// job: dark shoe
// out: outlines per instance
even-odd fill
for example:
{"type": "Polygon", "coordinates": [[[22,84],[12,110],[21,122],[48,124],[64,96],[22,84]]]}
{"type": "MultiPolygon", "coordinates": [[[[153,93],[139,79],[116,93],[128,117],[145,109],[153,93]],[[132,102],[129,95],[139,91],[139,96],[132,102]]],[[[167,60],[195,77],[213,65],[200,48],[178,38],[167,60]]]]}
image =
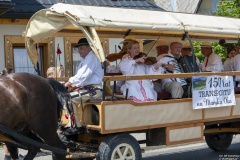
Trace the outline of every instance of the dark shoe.
{"type": "Polygon", "coordinates": [[[65,135],[73,135],[77,134],[82,133],[84,132],[84,128],[82,127],[76,127],[72,128],[69,128],[62,133],[65,135]]]}
{"type": "Polygon", "coordinates": [[[11,155],[5,155],[4,160],[12,160],[12,159],[11,155]]]}

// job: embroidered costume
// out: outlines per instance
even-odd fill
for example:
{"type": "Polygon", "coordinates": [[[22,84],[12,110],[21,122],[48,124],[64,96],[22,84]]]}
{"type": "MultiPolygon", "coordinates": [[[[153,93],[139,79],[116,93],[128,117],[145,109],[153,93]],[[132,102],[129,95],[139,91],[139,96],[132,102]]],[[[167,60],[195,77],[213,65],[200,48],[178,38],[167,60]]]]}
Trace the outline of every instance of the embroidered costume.
{"type": "MultiPolygon", "coordinates": [[[[157,94],[153,87],[153,84],[151,80],[128,80],[130,81],[126,81],[125,83],[121,88],[121,90],[126,97],[126,91],[128,88],[128,99],[130,99],[136,102],[140,102],[153,101],[157,100],[157,94]]],[[[129,56],[125,56],[127,57],[123,57],[122,61],[120,62],[119,67],[123,75],[138,75],[143,74],[141,75],[148,74],[153,74],[162,73],[161,68],[161,67],[156,71],[153,66],[147,66],[146,64],[142,63],[136,63],[134,59],[129,56]]]]}

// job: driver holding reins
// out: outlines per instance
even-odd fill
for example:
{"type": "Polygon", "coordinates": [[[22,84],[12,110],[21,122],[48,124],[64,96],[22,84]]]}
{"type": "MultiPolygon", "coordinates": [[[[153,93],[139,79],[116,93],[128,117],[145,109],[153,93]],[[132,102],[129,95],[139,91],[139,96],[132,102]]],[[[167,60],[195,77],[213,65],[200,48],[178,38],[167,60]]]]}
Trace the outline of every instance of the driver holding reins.
{"type": "Polygon", "coordinates": [[[78,47],[78,51],[82,59],[78,67],[78,70],[76,75],[72,77],[70,77],[68,82],[65,83],[65,87],[67,87],[69,91],[74,91],[70,93],[73,98],[72,97],[73,104],[74,116],[77,129],[78,128],[82,126],[78,117],[77,112],[77,104],[81,104],[90,99],[95,99],[102,98],[102,94],[101,90],[96,90],[96,88],[101,88],[102,79],[104,75],[104,71],[101,62],[92,50],[86,38],[81,38],[78,42],[78,44],[73,47],[78,47]],[[89,91],[94,90],[94,93],[89,91]]]}

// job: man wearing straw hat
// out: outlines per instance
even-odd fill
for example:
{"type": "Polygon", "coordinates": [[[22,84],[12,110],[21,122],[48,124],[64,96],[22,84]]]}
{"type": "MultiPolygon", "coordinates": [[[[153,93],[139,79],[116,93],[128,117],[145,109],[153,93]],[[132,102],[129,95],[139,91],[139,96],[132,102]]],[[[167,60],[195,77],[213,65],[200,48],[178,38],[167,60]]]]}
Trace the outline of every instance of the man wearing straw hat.
{"type": "MultiPolygon", "coordinates": [[[[133,36],[126,36],[123,41],[122,41],[119,43],[123,45],[121,51],[118,53],[114,54],[110,54],[105,58],[109,61],[112,62],[122,58],[125,55],[127,55],[127,46],[130,41],[134,41],[137,39],[133,36]]],[[[120,71],[118,67],[119,66],[112,65],[108,65],[106,69],[107,71],[107,73],[119,73],[120,71]]],[[[116,92],[121,92],[121,89],[120,88],[124,85],[125,81],[117,81],[116,84],[116,92]]],[[[111,88],[114,89],[114,87],[112,84],[111,88]]]]}
{"type": "MultiPolygon", "coordinates": [[[[167,40],[161,39],[157,42],[156,46],[157,54],[157,58],[156,58],[158,62],[161,58],[162,58],[168,54],[169,50],[169,42],[167,40]]],[[[161,80],[156,80],[158,81],[153,81],[154,86],[154,90],[157,92],[162,92],[162,85],[161,80]]]]}
{"type": "MultiPolygon", "coordinates": [[[[192,54],[191,47],[189,42],[186,42],[182,48],[181,53],[182,56],[192,56],[192,54]]],[[[196,59],[196,62],[198,66],[199,68],[200,66],[201,65],[199,60],[195,55],[196,59]]]]}
{"type": "MultiPolygon", "coordinates": [[[[179,39],[174,39],[170,44],[170,50],[168,54],[159,60],[161,63],[166,64],[162,67],[164,67],[164,73],[170,74],[175,73],[179,73],[183,72],[180,66],[177,61],[178,58],[180,58],[182,46],[184,45],[184,41],[182,41],[179,39]]],[[[166,79],[162,79],[162,87],[163,91],[171,93],[173,99],[174,98],[182,98],[184,93],[183,87],[184,89],[187,85],[187,83],[185,79],[183,78],[168,78],[166,79]]]]}
{"type": "Polygon", "coordinates": [[[169,50],[169,42],[166,40],[161,40],[163,39],[159,40],[159,41],[156,47],[157,53],[157,60],[161,59],[163,57],[168,54],[169,50]]]}
{"type": "Polygon", "coordinates": [[[201,51],[202,53],[205,57],[204,61],[201,66],[202,71],[219,72],[223,70],[223,67],[222,62],[220,56],[214,53],[213,53],[212,49],[211,42],[203,42],[201,45],[201,51]]]}
{"type": "Polygon", "coordinates": [[[109,54],[106,58],[109,62],[111,62],[115,61],[119,59],[122,59],[123,56],[126,55],[127,51],[127,44],[131,41],[133,41],[137,39],[133,36],[126,36],[123,41],[122,41],[119,43],[123,45],[121,51],[118,53],[109,54]]]}

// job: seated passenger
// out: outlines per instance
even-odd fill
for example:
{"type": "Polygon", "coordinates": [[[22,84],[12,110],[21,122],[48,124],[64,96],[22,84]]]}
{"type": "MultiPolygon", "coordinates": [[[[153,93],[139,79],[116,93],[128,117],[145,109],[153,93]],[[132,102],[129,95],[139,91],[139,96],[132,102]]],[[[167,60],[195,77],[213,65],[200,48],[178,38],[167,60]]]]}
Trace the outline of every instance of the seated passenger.
{"type": "MultiPolygon", "coordinates": [[[[135,59],[133,58],[140,53],[139,42],[135,41],[130,41],[127,46],[128,50],[127,49],[128,54],[122,58],[122,60],[119,65],[119,67],[123,75],[132,75],[143,74],[141,75],[147,74],[151,74],[162,73],[161,64],[159,62],[153,65],[149,66],[143,63],[145,62],[145,56],[135,59]]],[[[153,84],[151,80],[130,80],[125,82],[125,86],[124,84],[121,89],[124,95],[126,96],[126,92],[128,88],[128,96],[127,98],[132,100],[136,102],[140,102],[155,101],[157,100],[157,94],[153,87],[153,84]]]]}
{"type": "Polygon", "coordinates": [[[47,78],[53,78],[60,77],[64,77],[65,75],[64,69],[62,65],[55,67],[50,67],[47,69],[47,73],[45,74],[47,74],[47,78]]]}
{"type": "MultiPolygon", "coordinates": [[[[192,54],[191,47],[189,42],[186,42],[182,48],[181,53],[182,56],[192,56],[192,54]]],[[[199,65],[201,65],[199,60],[196,56],[196,62],[199,67],[201,66],[199,65]]]]}
{"type": "Polygon", "coordinates": [[[169,50],[169,42],[165,40],[159,40],[159,41],[156,48],[157,52],[157,60],[161,59],[163,57],[167,54],[168,54],[169,50]]]}
{"type": "MultiPolygon", "coordinates": [[[[181,50],[184,42],[180,40],[177,40],[170,43],[170,52],[165,56],[159,60],[163,65],[164,63],[164,73],[170,74],[175,73],[181,73],[183,72],[177,60],[181,55],[181,50]]],[[[174,98],[182,98],[184,93],[184,89],[187,88],[187,83],[185,79],[183,78],[169,78],[165,79],[162,79],[162,89],[163,91],[171,93],[173,99],[174,98]]]]}
{"type": "MultiPolygon", "coordinates": [[[[123,56],[127,54],[127,46],[128,42],[136,40],[137,39],[133,36],[126,36],[122,42],[119,43],[122,44],[122,48],[120,52],[118,53],[108,55],[106,58],[109,62],[112,62],[118,60],[118,59],[122,59],[123,56]]],[[[120,66],[111,65],[109,64],[106,69],[106,72],[109,73],[121,73],[119,67],[120,66]]],[[[124,85],[125,81],[117,81],[116,84],[115,88],[115,92],[120,93],[121,91],[120,87],[121,88],[124,85]]],[[[111,89],[113,90],[114,89],[114,85],[111,85],[111,89]]]]}
{"type": "MultiPolygon", "coordinates": [[[[76,95],[76,98],[73,98],[73,101],[75,101],[75,103],[80,104],[92,98],[97,99],[102,97],[102,92],[99,90],[95,91],[97,92],[93,94],[86,94],[82,95],[80,94],[86,93],[90,87],[91,88],[93,84],[95,88],[97,86],[101,87],[102,80],[104,73],[102,66],[100,61],[92,50],[86,38],[81,38],[76,46],[77,48],[78,46],[78,51],[82,59],[79,66],[77,73],[75,76],[69,78],[69,81],[65,83],[65,87],[67,87],[70,91],[75,89],[77,87],[80,89],[79,92],[74,92],[70,94],[72,95],[76,95]],[[81,95],[81,99],[80,101],[80,96],[81,95]]],[[[81,127],[82,126],[78,117],[76,104],[73,104],[73,107],[75,116],[75,120],[77,127],[81,127]]]]}
{"type": "Polygon", "coordinates": [[[122,58],[126,53],[127,55],[127,46],[128,42],[135,40],[136,40],[134,36],[127,36],[123,39],[125,40],[119,43],[123,45],[120,52],[118,53],[109,54],[106,58],[109,62],[111,62],[115,61],[119,59],[123,59],[122,58]]]}
{"type": "Polygon", "coordinates": [[[236,54],[236,50],[233,48],[229,48],[227,49],[226,60],[224,61],[223,68],[224,66],[224,71],[233,71],[234,70],[233,67],[233,61],[234,57],[236,54]]]}
{"type": "MultiPolygon", "coordinates": [[[[165,40],[159,40],[159,41],[156,47],[157,53],[157,59],[156,57],[157,61],[158,61],[166,55],[168,54],[169,50],[169,42],[165,40]]],[[[153,81],[154,86],[154,90],[157,92],[162,92],[162,85],[161,80],[156,80],[158,81],[153,81]]]]}
{"type": "Polygon", "coordinates": [[[203,42],[201,45],[201,51],[202,53],[205,57],[204,61],[201,66],[202,71],[218,72],[223,71],[223,68],[222,61],[219,55],[218,55],[214,53],[213,54],[211,43],[209,42],[203,42]]]}
{"type": "MultiPolygon", "coordinates": [[[[233,70],[236,71],[240,71],[240,54],[237,54],[233,59],[233,70]]],[[[240,87],[240,76],[235,76],[236,87],[240,87]]]]}

